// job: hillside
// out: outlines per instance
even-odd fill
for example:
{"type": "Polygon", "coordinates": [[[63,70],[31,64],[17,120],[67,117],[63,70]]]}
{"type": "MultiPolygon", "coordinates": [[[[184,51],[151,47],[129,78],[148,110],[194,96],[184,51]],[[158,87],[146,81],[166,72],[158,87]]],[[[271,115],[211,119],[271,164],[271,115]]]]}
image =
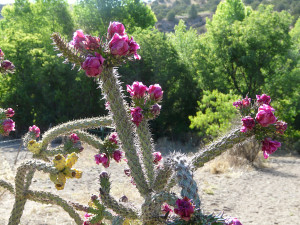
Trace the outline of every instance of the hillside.
{"type": "MultiPolygon", "coordinates": [[[[206,17],[211,18],[221,0],[155,0],[150,3],[151,8],[154,12],[158,20],[156,27],[161,31],[166,32],[170,32],[174,31],[174,26],[178,23],[179,19],[183,19],[186,23],[187,27],[192,27],[198,30],[199,34],[205,32],[205,27],[206,17]]],[[[261,4],[274,5],[274,10],[279,11],[285,10],[289,12],[294,16],[293,23],[294,24],[300,14],[300,0],[244,0],[245,5],[250,6],[255,10],[261,4]]]]}

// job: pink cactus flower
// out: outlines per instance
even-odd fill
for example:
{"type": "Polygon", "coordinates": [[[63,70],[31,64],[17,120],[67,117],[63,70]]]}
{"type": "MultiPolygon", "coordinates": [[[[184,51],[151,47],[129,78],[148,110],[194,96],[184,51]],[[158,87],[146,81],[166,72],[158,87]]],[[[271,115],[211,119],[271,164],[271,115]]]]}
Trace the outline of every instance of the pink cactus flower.
{"type": "Polygon", "coordinates": [[[0,49],[0,57],[3,57],[4,56],[4,52],[0,49]]]}
{"type": "Polygon", "coordinates": [[[79,49],[84,47],[83,41],[87,40],[86,39],[86,36],[84,34],[82,30],[76,30],[78,31],[74,32],[73,36],[73,40],[69,43],[72,45],[76,48],[79,49]]]}
{"type": "Polygon", "coordinates": [[[1,67],[5,70],[13,70],[15,67],[12,62],[11,62],[8,60],[3,60],[0,67],[1,67]]]}
{"type": "Polygon", "coordinates": [[[150,85],[148,89],[148,91],[150,95],[150,99],[157,101],[157,102],[162,100],[163,94],[162,88],[161,88],[159,84],[153,84],[155,85],[150,85]]]}
{"type": "Polygon", "coordinates": [[[38,136],[39,138],[40,132],[40,128],[35,125],[29,127],[29,132],[33,132],[37,138],[38,136]]]}
{"type": "Polygon", "coordinates": [[[145,95],[145,93],[148,89],[146,85],[145,85],[141,82],[136,81],[131,85],[133,86],[127,85],[127,92],[129,92],[132,97],[136,99],[139,99],[144,97],[145,95]]]}
{"type": "Polygon", "coordinates": [[[90,77],[96,77],[101,74],[101,73],[103,69],[103,64],[105,59],[99,54],[100,53],[95,52],[95,57],[93,56],[87,56],[86,60],[83,62],[81,66],[83,70],[85,70],[87,76],[90,77]]]}
{"type": "Polygon", "coordinates": [[[182,220],[189,221],[191,217],[191,216],[194,212],[194,210],[195,206],[192,204],[191,200],[186,197],[182,198],[184,199],[178,199],[176,202],[176,204],[178,208],[175,208],[174,211],[176,214],[180,216],[182,220]]]}
{"type": "Polygon", "coordinates": [[[120,162],[122,158],[123,152],[119,150],[115,150],[113,153],[113,157],[116,162],[120,162]]]}
{"type": "Polygon", "coordinates": [[[167,203],[164,203],[162,206],[162,211],[166,213],[168,212],[172,213],[170,212],[174,212],[173,211],[167,203]]]}
{"type": "Polygon", "coordinates": [[[99,48],[100,46],[100,39],[99,37],[95,37],[88,35],[86,37],[86,41],[85,39],[84,44],[85,49],[90,50],[95,50],[99,48]]]}
{"type": "Polygon", "coordinates": [[[238,100],[239,101],[233,102],[233,106],[235,106],[237,108],[242,108],[242,104],[243,106],[242,101],[238,100]]]}
{"type": "Polygon", "coordinates": [[[270,124],[274,124],[276,122],[277,118],[274,116],[273,111],[275,111],[271,106],[264,104],[263,105],[259,107],[258,112],[256,115],[256,119],[259,124],[264,127],[266,127],[270,125],[270,124]]]}
{"type": "Polygon", "coordinates": [[[109,137],[109,141],[112,143],[115,143],[117,146],[118,142],[117,143],[118,136],[116,132],[112,132],[114,133],[111,133],[109,137]]]}
{"type": "Polygon", "coordinates": [[[13,109],[11,108],[9,108],[5,111],[6,117],[13,117],[15,113],[13,109]]]}
{"type": "Polygon", "coordinates": [[[268,158],[270,154],[274,153],[277,149],[278,148],[281,146],[281,143],[276,141],[274,141],[270,138],[265,138],[263,142],[262,140],[262,149],[265,160],[266,159],[268,158]]]}
{"type": "Polygon", "coordinates": [[[244,108],[249,107],[251,104],[251,98],[248,98],[248,96],[245,96],[247,97],[242,100],[242,104],[244,108]]]}
{"type": "Polygon", "coordinates": [[[114,55],[123,56],[127,55],[129,51],[128,38],[125,34],[125,36],[121,36],[118,34],[116,32],[109,43],[109,47],[111,51],[111,54],[114,55]]]}
{"type": "Polygon", "coordinates": [[[103,154],[98,154],[94,156],[95,158],[96,164],[100,165],[99,164],[101,163],[105,168],[109,167],[109,162],[108,158],[105,153],[101,153],[103,154]]]}
{"type": "Polygon", "coordinates": [[[247,131],[252,129],[255,125],[255,123],[254,119],[250,116],[246,116],[245,118],[242,118],[243,125],[241,129],[239,130],[242,132],[247,132],[247,131]]]}
{"type": "Polygon", "coordinates": [[[15,122],[13,120],[9,119],[5,119],[2,124],[3,129],[4,133],[3,135],[5,136],[9,135],[10,132],[15,130],[15,122]]]}
{"type": "Polygon", "coordinates": [[[154,104],[151,108],[150,110],[154,117],[158,116],[160,114],[161,106],[158,104],[154,104]]]}
{"type": "Polygon", "coordinates": [[[132,109],[131,110],[131,114],[132,118],[131,121],[137,125],[135,126],[139,126],[139,124],[143,119],[142,109],[140,107],[136,107],[132,109]]]}
{"type": "Polygon", "coordinates": [[[228,225],[242,225],[242,223],[236,218],[231,218],[230,217],[229,222],[225,223],[228,225]]]}
{"type": "Polygon", "coordinates": [[[261,95],[256,95],[257,101],[260,105],[264,104],[269,105],[271,101],[271,100],[270,96],[265,95],[267,94],[263,94],[260,96],[261,95]]]}
{"type": "Polygon", "coordinates": [[[140,55],[137,54],[137,50],[141,48],[140,47],[133,39],[133,38],[132,36],[128,43],[129,45],[129,53],[130,55],[134,54],[134,58],[138,60],[140,60],[141,59],[140,55]]]}
{"type": "Polygon", "coordinates": [[[277,121],[275,125],[276,129],[276,132],[280,134],[284,134],[284,133],[287,128],[287,123],[282,121],[277,121]]]}
{"type": "Polygon", "coordinates": [[[123,24],[119,22],[110,22],[110,24],[108,28],[108,33],[109,39],[113,37],[115,33],[119,34],[121,36],[125,35],[125,28],[123,24]]]}
{"type": "Polygon", "coordinates": [[[154,160],[153,158],[153,163],[158,164],[158,162],[162,160],[162,156],[160,152],[154,152],[153,155],[154,160]]]}
{"type": "Polygon", "coordinates": [[[77,143],[80,139],[77,135],[76,133],[72,133],[70,136],[70,140],[74,143],[77,143]]]}

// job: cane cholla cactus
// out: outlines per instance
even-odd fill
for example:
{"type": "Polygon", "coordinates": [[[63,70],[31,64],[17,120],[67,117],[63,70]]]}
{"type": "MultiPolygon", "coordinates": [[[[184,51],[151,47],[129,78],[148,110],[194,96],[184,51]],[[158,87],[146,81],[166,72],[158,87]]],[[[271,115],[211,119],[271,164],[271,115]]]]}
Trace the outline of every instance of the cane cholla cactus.
{"type": "MultiPolygon", "coordinates": [[[[127,36],[124,25],[118,22],[113,22],[109,24],[108,32],[101,37],[94,37],[86,34],[81,30],[76,31],[71,42],[66,41],[57,33],[51,35],[57,50],[62,53],[58,55],[66,58],[65,62],[70,62],[84,70],[86,75],[94,78],[101,88],[108,112],[108,116],[90,118],[72,121],[54,127],[47,131],[40,137],[40,129],[34,125],[29,128],[29,132],[24,136],[23,141],[26,148],[33,153],[34,160],[24,163],[18,168],[14,186],[0,179],[0,185],[7,189],[15,195],[15,202],[8,225],[18,225],[27,199],[43,203],[59,205],[73,218],[76,224],[104,224],[105,220],[109,220],[114,224],[129,224],[133,221],[138,220],[144,224],[200,224],[242,224],[236,219],[224,218],[222,214],[216,215],[212,214],[208,215],[203,214],[197,184],[193,178],[194,171],[235,144],[257,134],[260,139],[272,133],[282,133],[287,125],[277,122],[274,126],[273,109],[268,105],[270,101],[263,94],[254,105],[259,111],[255,117],[254,109],[251,105],[251,99],[247,98],[234,103],[244,116],[242,129],[238,128],[233,130],[192,157],[177,152],[163,158],[155,149],[148,121],[157,117],[160,113],[163,91],[159,84],[153,84],[148,87],[138,80],[126,86],[132,100],[130,104],[126,103],[116,67],[130,60],[141,59],[137,52],[140,47],[133,39],[127,36]],[[29,189],[35,170],[49,174],[51,180],[55,185],[56,189],[61,190],[67,183],[67,178],[81,178],[82,172],[72,168],[80,155],[84,153],[80,142],[85,142],[98,150],[98,154],[94,156],[96,164],[107,168],[112,163],[117,163],[125,159],[129,167],[124,171],[144,199],[142,207],[136,207],[127,203],[128,199],[125,195],[120,202],[110,195],[111,184],[110,175],[106,172],[102,172],[99,176],[100,193],[92,195],[91,200],[88,206],[66,201],[57,196],[50,193],[33,191],[29,189]],[[88,133],[84,130],[97,127],[110,127],[115,131],[104,140],[88,133]],[[60,146],[53,148],[48,144],[59,136],[68,135],[67,140],[60,146]],[[169,191],[177,183],[181,189],[180,196],[169,191]],[[76,210],[87,212],[84,219],[80,217],[76,210]]],[[[269,153],[278,147],[277,143],[267,138],[264,142],[264,152],[269,153]]],[[[11,115],[4,112],[0,115],[11,115]]]]}

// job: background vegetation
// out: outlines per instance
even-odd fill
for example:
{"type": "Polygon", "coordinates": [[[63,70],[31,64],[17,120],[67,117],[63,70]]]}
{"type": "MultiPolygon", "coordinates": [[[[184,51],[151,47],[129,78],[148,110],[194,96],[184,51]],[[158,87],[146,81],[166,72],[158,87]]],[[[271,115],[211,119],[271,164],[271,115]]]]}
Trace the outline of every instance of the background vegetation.
{"type": "Polygon", "coordinates": [[[188,142],[192,136],[202,140],[209,140],[227,130],[234,121],[239,121],[233,112],[232,101],[247,95],[252,98],[257,94],[265,93],[272,96],[272,105],[278,109],[277,117],[290,123],[286,137],[295,148],[299,145],[300,129],[299,103],[300,65],[300,38],[299,1],[286,0],[274,1],[228,0],[219,4],[219,1],[159,0],[151,2],[151,8],[139,0],[83,0],[71,6],[64,0],[37,0],[33,2],[26,0],[16,0],[15,4],[4,6],[1,12],[3,17],[0,21],[0,47],[5,53],[7,58],[15,63],[17,70],[15,74],[0,77],[0,107],[11,107],[15,109],[18,134],[24,133],[31,124],[38,124],[44,130],[51,126],[71,119],[105,114],[104,103],[101,99],[100,92],[93,80],[86,77],[82,71],[71,70],[71,65],[63,64],[61,59],[57,57],[52,45],[50,35],[54,32],[60,32],[66,39],[70,40],[74,31],[80,28],[94,35],[105,34],[109,21],[120,21],[124,23],[128,34],[133,36],[140,45],[142,60],[124,65],[120,69],[124,86],[138,80],[147,85],[158,83],[163,87],[164,95],[161,115],[152,124],[156,138],[165,136],[188,142]],[[192,28],[189,21],[198,21],[205,11],[214,15],[210,19],[206,19],[206,32],[199,35],[199,29],[192,28]],[[175,20],[174,32],[169,33],[161,32],[156,21],[164,19],[175,20]],[[184,20],[175,21],[181,16],[184,20]]]}

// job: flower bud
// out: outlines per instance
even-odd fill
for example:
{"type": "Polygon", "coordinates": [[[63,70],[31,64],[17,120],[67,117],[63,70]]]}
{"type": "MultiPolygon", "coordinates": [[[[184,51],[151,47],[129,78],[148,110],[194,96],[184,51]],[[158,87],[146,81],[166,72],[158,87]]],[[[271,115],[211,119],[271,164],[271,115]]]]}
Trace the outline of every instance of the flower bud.
{"type": "Polygon", "coordinates": [[[162,88],[161,88],[159,84],[153,84],[155,85],[150,85],[148,89],[148,91],[150,95],[150,99],[157,101],[157,102],[162,100],[163,94],[162,88]]]}
{"type": "Polygon", "coordinates": [[[86,39],[86,36],[84,34],[82,30],[76,30],[78,31],[74,32],[73,36],[73,40],[69,43],[72,45],[76,48],[78,49],[83,48],[83,44],[84,46],[83,41],[87,40],[86,39]]]}
{"type": "Polygon", "coordinates": [[[274,153],[277,149],[278,148],[281,146],[281,143],[276,141],[274,141],[270,138],[265,138],[262,142],[262,149],[265,160],[266,159],[268,158],[270,154],[274,153]]]}
{"type": "Polygon", "coordinates": [[[124,195],[125,196],[122,196],[119,200],[119,202],[128,202],[128,197],[124,195]]]}
{"type": "Polygon", "coordinates": [[[90,77],[96,77],[101,74],[101,73],[103,69],[103,64],[105,59],[99,54],[100,53],[95,52],[95,57],[90,55],[88,56],[87,57],[85,61],[83,62],[81,66],[83,70],[85,70],[87,76],[90,77]]]}
{"type": "Polygon", "coordinates": [[[72,133],[70,136],[70,139],[74,144],[78,142],[80,139],[77,135],[76,133],[72,133]]]}
{"type": "Polygon", "coordinates": [[[154,152],[153,155],[153,159],[154,157],[153,163],[158,164],[159,160],[160,162],[162,158],[162,156],[160,152],[154,152]]]}
{"type": "Polygon", "coordinates": [[[109,47],[112,55],[124,56],[127,55],[129,51],[128,38],[127,36],[121,36],[118,34],[116,32],[113,36],[113,37],[109,43],[109,47]]]}
{"type": "Polygon", "coordinates": [[[113,152],[113,157],[116,162],[120,162],[121,161],[123,152],[119,150],[117,150],[113,152]]]}
{"type": "Polygon", "coordinates": [[[6,117],[13,117],[15,113],[13,109],[11,108],[9,108],[5,111],[6,117]]]}
{"type": "Polygon", "coordinates": [[[29,127],[29,132],[30,132],[34,133],[36,137],[39,137],[40,133],[40,131],[39,127],[38,127],[35,125],[29,127]]]}
{"type": "Polygon", "coordinates": [[[191,217],[191,216],[194,212],[194,210],[195,206],[192,204],[191,200],[186,197],[182,198],[184,199],[177,199],[176,203],[177,207],[177,208],[174,209],[174,212],[182,218],[180,219],[186,220],[184,221],[189,221],[191,217]]]}
{"type": "Polygon", "coordinates": [[[155,118],[157,116],[160,114],[161,106],[158,104],[154,104],[151,108],[151,112],[155,118]]]}
{"type": "Polygon", "coordinates": [[[1,67],[5,70],[13,70],[15,67],[12,62],[9,61],[9,60],[5,60],[1,63],[1,67]]]}
{"type": "Polygon", "coordinates": [[[103,178],[108,179],[109,178],[109,174],[105,171],[102,171],[100,174],[100,179],[103,178]]]}
{"type": "Polygon", "coordinates": [[[116,33],[122,36],[125,35],[125,28],[123,24],[119,22],[110,22],[110,24],[108,28],[108,38],[111,39],[114,35],[116,33]]]}
{"type": "Polygon", "coordinates": [[[114,133],[111,133],[109,137],[109,141],[112,143],[115,143],[117,146],[118,142],[117,143],[118,136],[116,132],[112,132],[114,133]]]}
{"type": "Polygon", "coordinates": [[[260,96],[261,95],[256,95],[257,101],[260,105],[267,104],[265,105],[269,105],[271,101],[271,100],[270,96],[265,95],[267,94],[263,94],[260,96]]]}
{"type": "Polygon", "coordinates": [[[282,121],[277,121],[275,125],[276,129],[276,132],[280,134],[284,134],[284,132],[287,128],[287,123],[282,121]]]}
{"type": "Polygon", "coordinates": [[[89,50],[93,50],[93,51],[99,48],[100,46],[100,39],[97,37],[95,37],[88,35],[86,37],[86,41],[85,39],[84,44],[85,49],[89,50]]]}
{"type": "Polygon", "coordinates": [[[135,126],[139,126],[139,124],[143,119],[142,109],[140,107],[136,107],[136,108],[131,109],[131,114],[132,118],[131,121],[137,125],[135,126]]]}
{"type": "Polygon", "coordinates": [[[10,132],[15,130],[15,122],[13,120],[9,119],[5,119],[2,123],[2,127],[4,132],[3,135],[5,136],[9,135],[10,132]]]}
{"type": "Polygon", "coordinates": [[[242,118],[243,125],[241,129],[239,130],[242,132],[247,132],[247,131],[252,129],[255,125],[255,123],[254,119],[250,116],[246,116],[245,118],[242,118]]]}
{"type": "Polygon", "coordinates": [[[148,89],[146,85],[145,85],[141,82],[136,81],[131,85],[133,86],[127,85],[127,92],[129,92],[131,97],[132,96],[135,99],[139,99],[144,97],[145,95],[145,93],[148,89]]]}

